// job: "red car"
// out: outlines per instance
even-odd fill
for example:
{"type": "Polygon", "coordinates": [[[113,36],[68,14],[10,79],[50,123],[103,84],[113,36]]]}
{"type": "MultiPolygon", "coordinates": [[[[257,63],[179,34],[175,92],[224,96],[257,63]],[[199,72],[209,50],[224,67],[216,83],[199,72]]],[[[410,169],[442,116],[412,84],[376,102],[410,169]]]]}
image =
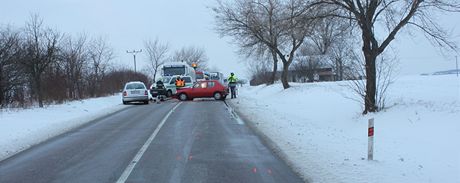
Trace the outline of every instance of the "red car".
{"type": "Polygon", "coordinates": [[[178,90],[176,94],[176,96],[178,99],[183,101],[188,100],[192,100],[195,98],[213,98],[217,100],[225,100],[226,97],[228,93],[228,89],[218,81],[209,80],[207,81],[199,81],[194,84],[192,88],[183,88],[178,90]]]}

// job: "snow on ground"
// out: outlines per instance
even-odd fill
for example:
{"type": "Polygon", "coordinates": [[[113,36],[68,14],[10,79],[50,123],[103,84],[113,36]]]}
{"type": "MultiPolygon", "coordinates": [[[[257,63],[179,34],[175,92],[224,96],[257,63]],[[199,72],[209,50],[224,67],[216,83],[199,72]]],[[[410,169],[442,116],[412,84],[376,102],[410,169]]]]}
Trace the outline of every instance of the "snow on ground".
{"type": "Polygon", "coordinates": [[[454,74],[445,76],[408,76],[402,77],[392,84],[387,99],[388,110],[365,116],[361,115],[362,107],[358,102],[348,99],[353,94],[344,82],[328,82],[303,84],[291,83],[292,87],[283,91],[281,84],[269,86],[243,87],[239,89],[239,98],[230,100],[236,110],[281,148],[294,168],[311,182],[344,182],[348,183],[373,182],[403,182],[407,183],[432,182],[460,182],[460,80],[454,74]],[[367,119],[375,117],[375,148],[374,161],[367,161],[367,119]]]}
{"type": "Polygon", "coordinates": [[[14,110],[14,109],[0,111],[0,160],[4,159],[12,155],[28,148],[45,140],[65,132],[81,125],[95,119],[122,109],[127,106],[121,105],[121,95],[116,95],[114,96],[96,98],[79,101],[75,101],[59,105],[46,106],[45,108],[39,108],[14,110]]]}

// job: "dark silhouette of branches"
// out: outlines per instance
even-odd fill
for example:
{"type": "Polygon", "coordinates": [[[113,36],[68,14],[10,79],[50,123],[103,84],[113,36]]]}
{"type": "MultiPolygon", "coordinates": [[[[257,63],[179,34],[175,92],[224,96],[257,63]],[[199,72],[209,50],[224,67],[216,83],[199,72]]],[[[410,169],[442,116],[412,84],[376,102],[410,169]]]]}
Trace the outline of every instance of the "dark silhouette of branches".
{"type": "Polygon", "coordinates": [[[457,46],[451,41],[446,33],[434,20],[434,14],[438,12],[460,12],[460,2],[453,0],[313,0],[314,7],[321,7],[332,10],[321,16],[329,16],[342,18],[348,20],[361,30],[362,50],[365,62],[366,90],[364,99],[365,107],[363,113],[374,112],[379,110],[376,99],[377,93],[377,74],[376,65],[377,57],[382,54],[403,28],[411,26],[422,30],[432,43],[441,47],[456,50],[457,46]],[[382,27],[378,36],[375,32],[377,27],[382,27]]]}
{"type": "Polygon", "coordinates": [[[167,56],[169,49],[169,44],[165,43],[165,44],[161,43],[159,39],[157,38],[154,40],[148,40],[144,42],[144,46],[146,51],[147,51],[148,59],[147,61],[149,68],[153,73],[153,81],[156,81],[156,76],[159,69],[161,65],[163,65],[167,60],[167,56]]]}

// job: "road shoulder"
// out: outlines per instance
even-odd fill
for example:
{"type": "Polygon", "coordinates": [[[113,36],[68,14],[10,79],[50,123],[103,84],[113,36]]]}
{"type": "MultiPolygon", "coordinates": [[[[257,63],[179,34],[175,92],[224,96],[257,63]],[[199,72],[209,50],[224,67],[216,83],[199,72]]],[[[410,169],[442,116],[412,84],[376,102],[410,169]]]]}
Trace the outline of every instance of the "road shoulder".
{"type": "Polygon", "coordinates": [[[0,116],[2,128],[0,131],[0,162],[34,146],[72,130],[76,129],[104,117],[128,108],[130,106],[121,105],[119,101],[119,96],[110,96],[79,101],[75,101],[63,104],[50,106],[42,109],[28,109],[19,111],[5,112],[0,116]]]}
{"type": "Polygon", "coordinates": [[[261,139],[262,143],[271,149],[274,153],[277,156],[282,160],[292,169],[294,173],[304,180],[306,182],[312,182],[309,179],[301,174],[300,167],[296,166],[296,163],[291,159],[289,157],[282,149],[278,144],[267,135],[256,125],[260,123],[257,119],[251,118],[250,119],[249,114],[248,114],[244,112],[245,110],[241,108],[238,107],[238,100],[226,100],[225,102],[230,109],[230,110],[234,112],[237,117],[239,118],[261,139]]]}

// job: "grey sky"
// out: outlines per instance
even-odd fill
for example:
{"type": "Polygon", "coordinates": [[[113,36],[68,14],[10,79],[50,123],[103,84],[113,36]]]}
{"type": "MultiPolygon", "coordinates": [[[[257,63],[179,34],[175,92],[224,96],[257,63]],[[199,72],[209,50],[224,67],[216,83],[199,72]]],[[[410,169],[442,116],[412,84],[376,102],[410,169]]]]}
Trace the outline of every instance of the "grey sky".
{"type": "MultiPolygon", "coordinates": [[[[72,34],[85,33],[92,36],[105,36],[114,48],[117,57],[115,61],[119,64],[132,66],[132,55],[126,54],[126,50],[139,49],[143,48],[143,41],[149,38],[153,39],[157,37],[164,42],[169,42],[173,51],[185,46],[196,46],[204,48],[210,60],[209,65],[217,67],[226,75],[230,72],[235,72],[239,75],[247,75],[245,65],[241,58],[235,53],[236,47],[229,43],[230,38],[220,38],[213,29],[214,21],[211,10],[207,7],[214,4],[215,0],[202,0],[198,1],[188,0],[65,0],[20,0],[4,1],[0,7],[0,24],[11,24],[20,28],[29,18],[31,13],[39,13],[44,20],[45,24],[63,32],[72,34]]],[[[400,74],[414,74],[455,68],[455,62],[454,57],[444,57],[421,36],[410,38],[407,31],[397,37],[396,41],[391,44],[398,53],[401,63],[400,74]]],[[[459,42],[460,30],[460,13],[440,17],[441,24],[446,27],[456,35],[455,39],[459,42]]],[[[142,68],[146,57],[142,53],[138,58],[138,68],[142,68]]]]}

